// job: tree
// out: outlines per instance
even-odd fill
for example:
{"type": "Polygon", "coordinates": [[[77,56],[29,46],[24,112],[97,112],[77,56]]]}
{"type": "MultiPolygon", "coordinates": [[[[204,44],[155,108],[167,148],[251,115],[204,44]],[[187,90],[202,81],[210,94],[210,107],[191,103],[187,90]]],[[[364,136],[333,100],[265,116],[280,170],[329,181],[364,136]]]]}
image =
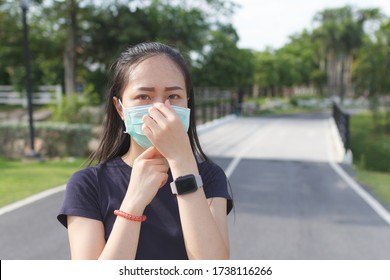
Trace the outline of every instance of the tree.
{"type": "Polygon", "coordinates": [[[255,71],[254,80],[255,84],[259,89],[261,94],[267,96],[276,96],[277,92],[277,89],[279,85],[279,73],[277,69],[278,68],[276,60],[276,55],[274,51],[270,49],[266,50],[255,54],[255,71]]]}
{"type": "MultiPolygon", "coordinates": [[[[5,27],[0,29],[0,72],[5,74],[0,75],[0,84],[12,84],[18,91],[23,91],[25,83],[25,69],[23,57],[23,34],[22,17],[19,1],[2,1],[0,4],[0,26],[5,27]]],[[[27,16],[29,27],[29,38],[32,78],[33,88],[45,83],[54,84],[59,82],[57,73],[61,73],[62,65],[60,54],[57,42],[56,37],[51,35],[48,25],[44,24],[45,21],[40,19],[36,13],[34,7],[40,3],[40,1],[33,1],[27,16]]]]}
{"type": "MultiPolygon", "coordinates": [[[[381,127],[379,113],[380,98],[385,95],[390,96],[390,20],[387,19],[373,37],[366,36],[362,47],[359,52],[357,61],[354,66],[353,78],[354,80],[356,89],[358,94],[369,97],[371,110],[373,114],[375,126],[379,130],[381,127]]],[[[390,101],[383,98],[381,99],[384,101],[381,105],[386,109],[385,127],[388,133],[390,133],[390,101]]]]}
{"type": "Polygon", "coordinates": [[[23,66],[23,39],[22,35],[23,30],[21,24],[23,19],[16,9],[15,5],[2,1],[0,3],[0,43],[0,84],[12,84],[16,74],[23,66]],[[18,62],[14,61],[15,56],[21,58],[18,62]]]}
{"type": "Polygon", "coordinates": [[[313,72],[319,68],[317,53],[317,45],[312,41],[311,34],[307,31],[303,31],[302,33],[294,35],[290,37],[290,42],[281,48],[276,50],[269,49],[263,52],[258,53],[256,57],[256,76],[255,81],[257,86],[261,89],[264,94],[273,96],[278,95],[290,94],[294,86],[303,86],[307,87],[315,85],[321,87],[313,79],[313,72]]]}
{"type": "Polygon", "coordinates": [[[194,75],[197,85],[204,86],[210,86],[226,88],[249,88],[253,83],[253,76],[254,66],[253,61],[254,55],[250,50],[237,48],[238,36],[233,26],[229,25],[221,25],[218,30],[211,32],[210,39],[205,46],[194,67],[194,75]]]}
{"type": "Polygon", "coordinates": [[[352,68],[352,64],[362,43],[364,32],[364,24],[369,20],[375,20],[381,17],[378,9],[367,9],[357,10],[348,5],[344,7],[333,9],[326,9],[316,14],[314,21],[320,25],[314,32],[314,37],[320,41],[323,45],[323,56],[326,57],[327,73],[327,79],[328,95],[331,96],[338,94],[342,103],[346,91],[351,94],[352,88],[351,78],[352,68]]]}
{"type": "Polygon", "coordinates": [[[66,3],[67,13],[66,22],[67,26],[67,35],[65,47],[64,52],[64,74],[65,94],[69,95],[73,94],[76,90],[75,91],[76,83],[76,59],[77,37],[77,22],[78,4],[76,0],[68,0],[64,3],[66,3]]]}
{"type": "MultiPolygon", "coordinates": [[[[91,0],[50,0],[46,1],[36,0],[33,8],[30,13],[31,47],[31,56],[33,72],[33,84],[48,83],[62,83],[65,87],[65,91],[69,94],[74,93],[76,81],[91,86],[103,96],[106,91],[107,71],[113,60],[123,50],[130,45],[145,41],[160,41],[178,48],[188,56],[191,65],[195,59],[202,56],[207,47],[219,31],[221,26],[229,26],[228,18],[232,13],[235,6],[231,1],[214,0],[190,1],[147,0],[143,1],[136,1],[114,0],[97,3],[91,0]],[[225,24],[219,24],[222,18],[225,24]]],[[[5,58],[0,61],[0,71],[7,73],[3,78],[4,82],[23,76],[23,68],[18,66],[20,55],[18,48],[22,46],[19,36],[19,22],[20,10],[16,2],[0,1],[0,14],[6,14],[6,18],[0,18],[0,22],[9,27],[6,33],[1,30],[0,35],[2,43],[0,47],[0,57],[5,58]],[[9,7],[13,8],[12,17],[9,11],[9,7]]],[[[251,56],[249,51],[237,51],[244,58],[251,56]]],[[[214,57],[221,56],[222,51],[215,48],[214,57]]],[[[233,51],[239,50],[234,42],[231,46],[233,51]]],[[[236,78],[245,71],[237,72],[236,78]]],[[[244,69],[250,71],[250,65],[244,69]]],[[[246,78],[251,77],[250,73],[246,78]]]]}

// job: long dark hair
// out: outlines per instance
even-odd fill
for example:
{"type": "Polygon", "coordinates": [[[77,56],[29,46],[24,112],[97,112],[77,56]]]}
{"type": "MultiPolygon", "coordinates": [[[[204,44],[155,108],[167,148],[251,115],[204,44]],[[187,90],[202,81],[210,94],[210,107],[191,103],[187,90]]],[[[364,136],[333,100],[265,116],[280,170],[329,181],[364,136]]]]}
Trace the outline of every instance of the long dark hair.
{"type": "Polygon", "coordinates": [[[190,116],[190,123],[188,133],[193,153],[199,161],[209,160],[203,151],[200,145],[196,130],[194,90],[190,73],[185,60],[178,50],[169,46],[155,42],[148,42],[139,44],[129,48],[123,52],[111,67],[112,72],[109,92],[106,107],[106,114],[103,126],[103,134],[99,145],[96,151],[91,154],[88,161],[90,166],[95,161],[99,162],[104,162],[125,154],[128,150],[130,146],[130,135],[124,132],[123,121],[117,112],[113,101],[113,97],[117,97],[118,99],[122,99],[123,91],[127,85],[129,76],[132,70],[140,63],[148,58],[159,55],[165,56],[172,60],[178,67],[184,76],[188,101],[187,107],[191,109],[190,116]]]}

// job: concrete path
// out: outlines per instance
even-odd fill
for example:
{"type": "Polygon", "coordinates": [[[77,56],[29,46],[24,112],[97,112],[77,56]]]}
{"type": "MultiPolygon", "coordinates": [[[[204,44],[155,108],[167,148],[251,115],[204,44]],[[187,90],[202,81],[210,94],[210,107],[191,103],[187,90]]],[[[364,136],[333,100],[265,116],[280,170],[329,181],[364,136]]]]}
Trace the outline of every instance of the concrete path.
{"type": "MultiPolygon", "coordinates": [[[[384,208],[345,173],[338,163],[343,159],[343,151],[332,120],[325,114],[314,114],[295,117],[245,118],[236,118],[217,125],[203,126],[200,132],[200,139],[206,153],[224,169],[229,178],[236,208],[229,216],[229,224],[232,259],[390,259],[390,221],[389,214],[384,208]]],[[[12,211],[0,215],[0,259],[69,259],[69,251],[66,230],[57,222],[55,217],[63,199],[63,190],[49,196],[12,211]]]]}

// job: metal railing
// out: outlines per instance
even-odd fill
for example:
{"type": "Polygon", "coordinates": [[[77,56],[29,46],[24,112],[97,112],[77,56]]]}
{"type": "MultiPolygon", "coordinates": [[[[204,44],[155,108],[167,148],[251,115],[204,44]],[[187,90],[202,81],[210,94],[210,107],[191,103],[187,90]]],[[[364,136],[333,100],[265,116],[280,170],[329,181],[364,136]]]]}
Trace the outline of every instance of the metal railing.
{"type": "MultiPolygon", "coordinates": [[[[37,91],[32,93],[32,103],[35,105],[51,104],[55,104],[60,105],[62,98],[62,87],[59,85],[47,86],[49,85],[44,85],[38,87],[37,91]]],[[[22,105],[23,107],[27,107],[27,100],[26,96],[21,93],[14,90],[13,86],[5,85],[0,85],[0,104],[15,105],[22,105]]]]}
{"type": "Polygon", "coordinates": [[[342,141],[344,146],[345,152],[347,152],[350,148],[350,115],[347,113],[343,112],[343,111],[339,105],[335,102],[333,102],[332,110],[332,114],[337,127],[342,141]]]}
{"type": "Polygon", "coordinates": [[[234,105],[233,102],[233,92],[230,90],[223,90],[215,88],[195,88],[196,115],[197,124],[205,123],[225,116],[232,113],[234,105]]]}

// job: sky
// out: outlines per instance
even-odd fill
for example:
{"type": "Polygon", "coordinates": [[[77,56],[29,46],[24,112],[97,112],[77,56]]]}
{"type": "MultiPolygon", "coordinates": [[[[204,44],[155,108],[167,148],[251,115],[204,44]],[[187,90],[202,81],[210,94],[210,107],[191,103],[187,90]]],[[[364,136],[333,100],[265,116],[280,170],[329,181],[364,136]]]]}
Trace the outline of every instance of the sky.
{"type": "Polygon", "coordinates": [[[316,13],[328,8],[339,8],[348,5],[358,8],[379,8],[388,16],[390,16],[390,0],[294,0],[233,0],[242,7],[238,8],[233,18],[233,24],[237,31],[240,38],[238,45],[241,48],[248,48],[260,51],[268,47],[275,49],[279,48],[288,42],[289,36],[298,33],[302,32],[305,28],[311,30],[312,28],[312,21],[316,13]]]}

